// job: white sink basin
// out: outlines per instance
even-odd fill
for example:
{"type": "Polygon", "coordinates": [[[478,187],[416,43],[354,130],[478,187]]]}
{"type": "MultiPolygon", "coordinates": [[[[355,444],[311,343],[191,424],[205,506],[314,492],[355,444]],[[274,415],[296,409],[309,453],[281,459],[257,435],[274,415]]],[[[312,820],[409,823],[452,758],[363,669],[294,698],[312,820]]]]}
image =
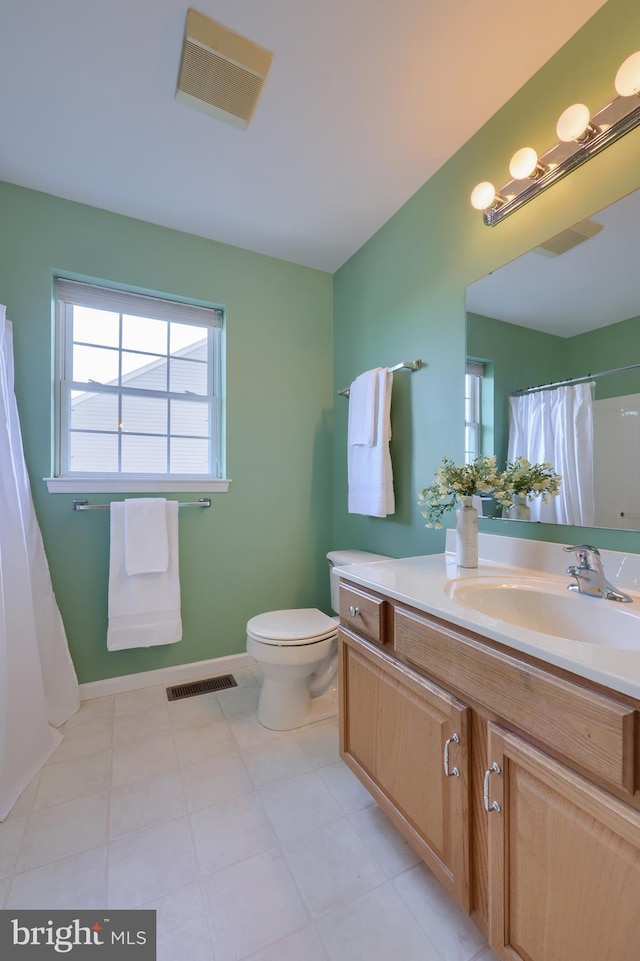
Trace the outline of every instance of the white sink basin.
{"type": "Polygon", "coordinates": [[[626,604],[588,596],[567,590],[567,581],[553,578],[479,576],[447,581],[446,592],[451,599],[468,608],[509,624],[549,635],[612,648],[640,649],[640,600],[626,604]]]}

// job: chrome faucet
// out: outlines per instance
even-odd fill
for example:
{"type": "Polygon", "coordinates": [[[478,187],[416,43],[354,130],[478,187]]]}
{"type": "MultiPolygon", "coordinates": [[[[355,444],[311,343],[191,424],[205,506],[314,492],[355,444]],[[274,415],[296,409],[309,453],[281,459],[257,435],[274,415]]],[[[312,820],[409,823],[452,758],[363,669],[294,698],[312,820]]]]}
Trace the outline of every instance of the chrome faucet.
{"type": "Polygon", "coordinates": [[[595,547],[587,545],[575,545],[562,548],[567,552],[574,552],[579,563],[568,567],[565,572],[575,578],[576,582],[568,585],[569,590],[592,596],[625,603],[632,603],[632,598],[609,583],[605,576],[599,550],[595,547]]]}

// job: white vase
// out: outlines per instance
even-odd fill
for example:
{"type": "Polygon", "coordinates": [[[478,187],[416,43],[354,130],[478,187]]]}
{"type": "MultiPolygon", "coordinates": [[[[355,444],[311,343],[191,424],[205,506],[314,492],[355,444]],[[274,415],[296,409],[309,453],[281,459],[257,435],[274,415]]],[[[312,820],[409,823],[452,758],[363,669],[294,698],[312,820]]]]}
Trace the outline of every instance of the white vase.
{"type": "Polygon", "coordinates": [[[460,505],[456,513],[456,562],[459,567],[468,568],[474,568],[478,566],[478,513],[473,504],[471,496],[461,496],[460,505]]]}
{"type": "Polygon", "coordinates": [[[531,518],[531,513],[526,494],[520,494],[514,493],[512,496],[512,503],[508,510],[508,518],[511,519],[524,520],[529,521],[531,518]]]}

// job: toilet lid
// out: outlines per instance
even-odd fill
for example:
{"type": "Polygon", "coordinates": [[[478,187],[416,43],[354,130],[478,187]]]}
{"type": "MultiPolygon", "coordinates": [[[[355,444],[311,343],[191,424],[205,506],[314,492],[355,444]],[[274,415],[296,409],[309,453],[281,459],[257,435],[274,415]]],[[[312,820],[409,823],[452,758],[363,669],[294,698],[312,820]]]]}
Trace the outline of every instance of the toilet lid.
{"type": "Polygon", "coordinates": [[[294,609],[267,612],[256,616],[250,619],[247,624],[247,633],[264,643],[272,643],[280,645],[288,643],[309,643],[322,640],[335,634],[338,626],[337,620],[316,609],[294,609]]]}

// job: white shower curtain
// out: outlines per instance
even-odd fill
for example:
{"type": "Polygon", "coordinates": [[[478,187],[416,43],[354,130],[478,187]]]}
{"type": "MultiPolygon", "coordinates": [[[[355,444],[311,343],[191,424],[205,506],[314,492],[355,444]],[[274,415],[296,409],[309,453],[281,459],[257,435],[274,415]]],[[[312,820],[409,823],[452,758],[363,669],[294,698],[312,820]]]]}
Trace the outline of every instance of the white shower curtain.
{"type": "Polygon", "coordinates": [[[61,618],[53,592],[46,555],[32,501],[24,457],[14,390],[12,327],[6,316],[5,306],[0,305],[0,820],[4,819],[23,790],[61,741],[62,735],[55,729],[79,708],[79,689],[61,618]]]}
{"type": "Polygon", "coordinates": [[[560,494],[544,505],[539,497],[529,502],[531,509],[531,520],[582,526],[593,526],[595,514],[593,468],[593,420],[591,384],[585,383],[535,392],[510,398],[510,422],[508,458],[511,462],[518,456],[526,457],[531,462],[549,462],[562,479],[560,494]]]}

